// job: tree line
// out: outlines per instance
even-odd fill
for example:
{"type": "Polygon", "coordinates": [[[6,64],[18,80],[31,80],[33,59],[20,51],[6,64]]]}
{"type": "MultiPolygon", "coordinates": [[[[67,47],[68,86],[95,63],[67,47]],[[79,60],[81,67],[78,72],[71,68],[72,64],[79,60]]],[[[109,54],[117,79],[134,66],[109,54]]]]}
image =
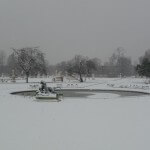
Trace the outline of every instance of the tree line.
{"type": "MultiPolygon", "coordinates": [[[[102,76],[103,77],[117,77],[119,76],[124,77],[131,76],[135,74],[135,68],[132,64],[131,58],[125,56],[125,52],[123,48],[118,48],[112,55],[109,59],[108,62],[102,63],[102,61],[98,58],[91,58],[85,57],[81,55],[77,55],[75,56],[71,59],[67,61],[64,61],[56,65],[50,66],[49,65],[49,70],[53,70],[54,71],[56,70],[64,75],[67,73],[67,74],[71,76],[78,75],[79,77],[80,82],[83,82],[83,76],[87,77],[91,77],[92,75],[93,74],[98,77],[102,76]]],[[[51,73],[54,74],[54,72],[51,73]]]]}
{"type": "Polygon", "coordinates": [[[45,54],[38,48],[40,47],[24,47],[26,48],[17,49],[13,48],[11,54],[7,57],[5,51],[0,51],[0,76],[5,75],[9,75],[9,77],[14,69],[15,74],[19,76],[26,76],[26,82],[28,82],[29,75],[30,76],[35,76],[35,77],[40,74],[41,75],[53,75],[57,72],[58,72],[62,75],[68,75],[74,77],[78,77],[79,81],[83,83],[83,77],[90,77],[94,74],[95,76],[110,77],[117,77],[119,76],[124,77],[136,75],[150,77],[150,49],[146,51],[145,51],[144,55],[139,58],[139,64],[137,65],[133,65],[131,58],[125,55],[125,51],[123,48],[119,47],[109,58],[107,62],[102,63],[101,59],[96,57],[97,58],[91,58],[80,55],[75,55],[72,59],[65,61],[63,61],[55,65],[50,65],[47,60],[46,61],[45,54]]]}

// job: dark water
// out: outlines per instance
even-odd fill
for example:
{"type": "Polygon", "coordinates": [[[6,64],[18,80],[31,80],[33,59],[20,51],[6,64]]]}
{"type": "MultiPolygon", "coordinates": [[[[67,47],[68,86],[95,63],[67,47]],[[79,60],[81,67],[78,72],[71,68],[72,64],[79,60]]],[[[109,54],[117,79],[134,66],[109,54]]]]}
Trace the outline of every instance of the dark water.
{"type": "MultiPolygon", "coordinates": [[[[85,97],[93,95],[96,93],[107,93],[116,94],[120,96],[121,97],[139,96],[141,96],[145,94],[143,93],[138,92],[122,91],[118,91],[108,90],[110,91],[102,90],[95,90],[81,89],[83,90],[79,89],[65,89],[61,90],[61,93],[63,93],[63,97],[85,97]]],[[[34,96],[36,95],[36,91],[21,91],[19,92],[15,92],[11,94],[26,96],[34,96]]],[[[58,92],[60,92],[59,90],[58,92]]]]}
{"type": "Polygon", "coordinates": [[[92,95],[94,95],[96,93],[105,93],[116,94],[120,96],[120,97],[124,97],[137,96],[141,96],[145,94],[143,93],[134,92],[124,91],[109,91],[95,90],[75,90],[77,91],[69,90],[64,90],[63,93],[64,97],[86,97],[92,95]]]}

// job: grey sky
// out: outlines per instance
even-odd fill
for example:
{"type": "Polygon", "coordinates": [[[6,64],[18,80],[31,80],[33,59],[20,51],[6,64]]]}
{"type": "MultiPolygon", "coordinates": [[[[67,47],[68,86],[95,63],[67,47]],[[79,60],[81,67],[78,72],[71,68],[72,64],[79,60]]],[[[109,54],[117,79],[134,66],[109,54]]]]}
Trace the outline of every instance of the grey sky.
{"type": "Polygon", "coordinates": [[[135,59],[142,55],[146,49],[150,48],[150,0],[0,0],[0,49],[10,51],[10,47],[19,48],[30,46],[39,46],[43,51],[47,53],[47,58],[49,58],[50,63],[54,63],[71,58],[76,54],[80,54],[91,57],[100,57],[103,61],[110,56],[117,47],[124,47],[126,50],[128,55],[135,59]]]}

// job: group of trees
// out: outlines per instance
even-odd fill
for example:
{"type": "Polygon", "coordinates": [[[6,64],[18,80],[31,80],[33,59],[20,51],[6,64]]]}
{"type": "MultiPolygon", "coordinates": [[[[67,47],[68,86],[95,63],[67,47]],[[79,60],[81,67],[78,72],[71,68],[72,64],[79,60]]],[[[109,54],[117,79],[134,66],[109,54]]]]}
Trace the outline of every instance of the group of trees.
{"type": "Polygon", "coordinates": [[[60,63],[55,66],[51,66],[51,69],[56,70],[64,74],[66,73],[71,76],[75,75],[74,74],[78,75],[81,82],[83,81],[82,76],[86,76],[87,77],[93,75],[91,74],[95,74],[97,76],[118,77],[116,76],[130,76],[134,74],[134,66],[132,65],[131,58],[125,56],[125,53],[123,48],[118,48],[112,55],[109,59],[109,61],[102,64],[101,60],[98,58],[94,58],[90,59],[90,58],[79,55],[76,55],[73,59],[66,61],[64,61],[60,63]]]}
{"type": "Polygon", "coordinates": [[[66,73],[70,76],[78,75],[79,77],[80,82],[83,82],[83,77],[82,79],[83,74],[85,76],[91,76],[93,72],[97,70],[98,68],[97,69],[98,63],[98,59],[94,58],[96,59],[90,59],[87,57],[82,56],[80,55],[76,55],[74,58],[65,62],[64,61],[56,65],[57,72],[58,71],[62,73],[62,74],[66,74],[66,73]]]}
{"type": "Polygon", "coordinates": [[[139,60],[139,64],[137,65],[136,70],[140,76],[143,76],[150,77],[150,49],[149,49],[145,52],[144,56],[140,57],[139,60]]]}
{"type": "Polygon", "coordinates": [[[0,76],[3,73],[7,74],[11,74],[12,70],[13,70],[18,74],[24,76],[25,74],[26,78],[26,82],[28,82],[28,79],[29,75],[36,76],[40,73],[41,74],[48,74],[50,75],[55,74],[56,71],[59,72],[64,75],[74,76],[78,75],[80,82],[83,82],[83,76],[90,77],[93,73],[97,76],[117,77],[118,76],[129,76],[134,75],[137,73],[141,76],[143,76],[150,77],[150,50],[147,50],[143,56],[139,58],[139,63],[137,66],[133,66],[132,63],[131,58],[127,57],[125,54],[125,50],[121,47],[116,50],[111,56],[108,61],[102,64],[101,60],[98,58],[91,58],[85,57],[81,55],[77,55],[75,56],[71,59],[70,60],[61,62],[55,65],[49,65],[45,58],[44,52],[43,54],[38,47],[28,47],[24,48],[18,49],[13,48],[11,53],[7,59],[6,54],[4,51],[0,51],[0,76]]]}
{"type": "Polygon", "coordinates": [[[5,51],[0,51],[0,75],[5,71],[6,71],[5,65],[6,67],[6,55],[5,51]]]}
{"type": "Polygon", "coordinates": [[[104,64],[104,69],[106,65],[106,69],[108,67],[107,75],[108,74],[109,74],[113,76],[119,76],[117,75],[124,76],[130,76],[134,74],[134,66],[132,64],[131,58],[126,56],[125,55],[125,50],[121,47],[119,47],[112,55],[109,59],[109,61],[104,64]]]}
{"type": "Polygon", "coordinates": [[[6,61],[5,57],[4,57],[5,55],[4,51],[1,51],[0,56],[0,58],[4,58],[3,59],[0,59],[1,60],[0,63],[1,68],[3,68],[3,70],[1,70],[1,74],[4,73],[11,74],[11,73],[13,69],[15,73],[20,75],[21,76],[26,76],[26,82],[28,82],[29,75],[36,76],[38,73],[43,74],[47,74],[47,60],[46,62],[44,54],[40,51],[38,47],[25,47],[27,48],[15,49],[13,47],[12,52],[9,56],[7,60],[7,62],[4,63],[4,59],[6,61]],[[1,55],[2,54],[4,55],[1,55]]]}

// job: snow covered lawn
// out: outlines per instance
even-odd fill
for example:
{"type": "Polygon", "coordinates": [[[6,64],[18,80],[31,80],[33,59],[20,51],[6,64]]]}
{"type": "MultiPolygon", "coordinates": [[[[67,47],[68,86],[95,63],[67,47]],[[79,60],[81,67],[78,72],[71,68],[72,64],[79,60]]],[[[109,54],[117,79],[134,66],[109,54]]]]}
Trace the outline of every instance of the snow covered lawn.
{"type": "MultiPolygon", "coordinates": [[[[21,90],[31,89],[30,84],[0,84],[0,149],[3,150],[72,150],[133,150],[150,149],[150,96],[146,95],[135,97],[120,97],[115,94],[104,93],[90,96],[87,98],[65,98],[59,102],[50,102],[46,101],[42,102],[37,102],[34,97],[25,97],[8,94],[11,92],[21,90]]],[[[124,89],[139,90],[143,90],[149,93],[149,88],[145,89],[141,88],[135,88],[131,85],[146,86],[150,86],[144,84],[141,79],[109,79],[105,78],[103,79],[97,79],[94,81],[88,81],[82,84],[78,83],[78,88],[107,88],[117,88],[122,89],[121,85],[130,87],[123,87],[124,89]],[[108,84],[114,84],[113,87],[108,84]]],[[[68,83],[64,83],[62,88],[67,88],[68,83]]]]}

